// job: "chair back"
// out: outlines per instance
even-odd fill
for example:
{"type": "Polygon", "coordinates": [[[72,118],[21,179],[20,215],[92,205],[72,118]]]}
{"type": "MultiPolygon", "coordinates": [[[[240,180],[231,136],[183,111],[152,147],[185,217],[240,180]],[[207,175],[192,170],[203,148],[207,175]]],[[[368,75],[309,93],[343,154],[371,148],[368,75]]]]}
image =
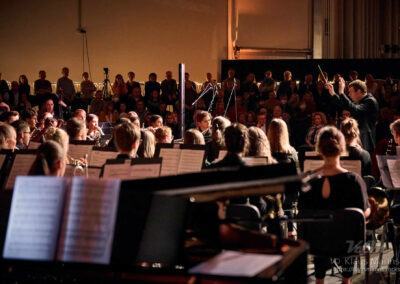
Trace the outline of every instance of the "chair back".
{"type": "MultiPolygon", "coordinates": [[[[331,217],[331,221],[321,221],[305,222],[300,224],[299,229],[299,237],[309,242],[310,253],[317,256],[334,257],[341,257],[359,254],[363,252],[363,245],[365,244],[366,228],[364,215],[361,209],[357,208],[347,208],[343,209],[337,209],[330,211],[322,211],[331,217]]],[[[299,213],[299,218],[311,218],[316,215],[316,211],[310,212],[304,211],[299,213]]]]}
{"type": "Polygon", "coordinates": [[[261,216],[259,210],[256,206],[249,204],[229,204],[226,209],[226,218],[227,220],[244,227],[248,229],[256,230],[260,230],[261,226],[260,224],[261,216]]]}

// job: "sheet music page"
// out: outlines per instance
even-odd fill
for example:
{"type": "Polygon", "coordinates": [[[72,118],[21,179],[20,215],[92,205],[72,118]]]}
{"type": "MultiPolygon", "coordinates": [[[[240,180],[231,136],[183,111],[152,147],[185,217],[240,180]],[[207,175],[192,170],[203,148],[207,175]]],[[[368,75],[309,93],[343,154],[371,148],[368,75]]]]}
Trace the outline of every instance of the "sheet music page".
{"type": "Polygon", "coordinates": [[[32,154],[17,154],[15,157],[9,176],[7,180],[6,189],[13,189],[16,177],[19,176],[24,176],[28,175],[30,168],[31,168],[36,157],[36,155],[32,154]]]}
{"type": "Polygon", "coordinates": [[[148,178],[159,177],[160,175],[161,164],[159,163],[155,163],[151,164],[136,164],[131,166],[130,179],[141,179],[148,178]]]}
{"type": "Polygon", "coordinates": [[[400,188],[400,160],[387,160],[387,163],[393,187],[398,188],[400,188]]]}
{"type": "Polygon", "coordinates": [[[18,177],[15,184],[9,219],[3,253],[4,258],[31,260],[54,260],[56,252],[58,234],[62,217],[64,196],[66,183],[64,179],[55,177],[33,176],[27,177],[18,177]]]}
{"type": "Polygon", "coordinates": [[[89,145],[73,144],[69,144],[69,148],[68,153],[72,158],[76,159],[85,158],[85,155],[88,154],[88,160],[92,159],[91,158],[91,154],[93,146],[94,145],[89,145]]]}
{"type": "Polygon", "coordinates": [[[324,161],[322,160],[315,160],[307,159],[305,160],[304,161],[304,172],[311,171],[321,167],[323,165],[324,161]]]}
{"type": "Polygon", "coordinates": [[[247,166],[252,166],[267,165],[267,158],[265,157],[242,157],[243,160],[247,166]]]}
{"type": "Polygon", "coordinates": [[[383,185],[387,188],[392,188],[393,186],[392,181],[388,167],[388,165],[387,161],[392,160],[399,160],[400,158],[400,156],[386,155],[377,155],[376,157],[378,166],[382,181],[383,185]]]}
{"type": "Polygon", "coordinates": [[[120,180],[98,180],[78,178],[73,178],[71,187],[67,194],[66,203],[57,256],[57,260],[68,262],[83,262],[103,264],[108,264],[110,260],[111,254],[118,203],[120,184],[120,180]]]}
{"type": "Polygon", "coordinates": [[[7,155],[5,154],[0,154],[0,170],[5,160],[7,155]]]}
{"type": "Polygon", "coordinates": [[[38,149],[42,143],[34,141],[30,141],[29,146],[28,144],[28,149],[38,149]]]}
{"type": "Polygon", "coordinates": [[[252,277],[256,276],[259,273],[282,259],[282,255],[264,254],[243,253],[236,251],[224,251],[207,261],[203,262],[189,270],[189,274],[201,274],[212,275],[229,276],[252,277]]]}
{"type": "Polygon", "coordinates": [[[190,173],[197,172],[201,172],[203,162],[204,158],[205,150],[200,150],[182,149],[181,155],[178,168],[178,174],[190,173]]]}
{"type": "Polygon", "coordinates": [[[101,168],[96,168],[88,167],[88,178],[91,179],[99,179],[101,171],[101,168]]]}
{"type": "Polygon", "coordinates": [[[159,157],[163,158],[162,162],[161,171],[161,176],[173,175],[177,175],[178,169],[180,158],[181,152],[182,150],[178,148],[161,148],[160,151],[159,157]]]}
{"type": "Polygon", "coordinates": [[[340,162],[342,167],[347,170],[351,172],[355,173],[361,176],[361,161],[359,160],[341,160],[340,162]]]}
{"type": "Polygon", "coordinates": [[[130,179],[131,169],[130,160],[126,160],[130,163],[116,164],[105,164],[104,166],[103,179],[115,179],[128,180],[130,179]]]}
{"type": "Polygon", "coordinates": [[[89,165],[95,167],[102,167],[105,163],[107,159],[114,159],[117,157],[118,153],[119,152],[109,151],[98,151],[94,150],[91,154],[91,158],[89,161],[89,165]]]}

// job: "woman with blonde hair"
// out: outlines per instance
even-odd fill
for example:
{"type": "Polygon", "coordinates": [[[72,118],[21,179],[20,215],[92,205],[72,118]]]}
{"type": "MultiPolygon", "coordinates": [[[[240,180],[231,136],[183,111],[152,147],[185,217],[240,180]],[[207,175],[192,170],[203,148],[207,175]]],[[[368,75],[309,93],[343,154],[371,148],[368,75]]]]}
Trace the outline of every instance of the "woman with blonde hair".
{"type": "Polygon", "coordinates": [[[52,127],[49,127],[44,135],[44,138],[45,142],[50,141],[54,141],[60,144],[66,153],[68,153],[69,147],[69,137],[67,133],[62,129],[51,126],[52,127]]]}
{"type": "Polygon", "coordinates": [[[362,176],[369,175],[371,174],[371,158],[370,154],[366,150],[362,148],[362,144],[359,136],[360,134],[358,126],[358,122],[352,118],[346,118],[341,124],[341,130],[344,136],[346,144],[346,148],[348,153],[348,157],[352,159],[359,160],[361,161],[362,169],[362,176]]]}
{"type": "Polygon", "coordinates": [[[205,145],[205,140],[203,134],[197,129],[193,128],[188,130],[187,130],[184,135],[184,144],[187,145],[205,145]]]}
{"type": "Polygon", "coordinates": [[[271,164],[276,163],[276,160],[272,157],[271,153],[270,144],[266,135],[260,128],[253,126],[248,129],[248,137],[249,141],[246,156],[258,156],[267,157],[268,164],[271,164]]]}
{"type": "Polygon", "coordinates": [[[41,145],[38,149],[36,158],[30,170],[28,175],[42,175],[62,177],[64,175],[66,166],[66,153],[60,144],[54,141],[47,141],[41,145]]]}
{"type": "Polygon", "coordinates": [[[287,127],[286,122],[281,119],[273,118],[269,126],[267,136],[270,143],[272,156],[279,162],[293,162],[298,163],[298,158],[296,150],[290,145],[289,138],[288,128],[287,127]]]}
{"type": "Polygon", "coordinates": [[[222,116],[217,116],[212,120],[211,129],[211,141],[209,141],[206,145],[206,151],[207,155],[206,159],[207,163],[210,163],[217,159],[219,154],[220,149],[225,147],[224,132],[227,127],[231,125],[231,123],[229,120],[222,116]]]}
{"type": "Polygon", "coordinates": [[[156,145],[155,139],[155,135],[149,130],[142,130],[141,133],[141,142],[138,149],[137,154],[139,157],[144,158],[152,158],[154,157],[155,149],[155,143],[156,145]]]}

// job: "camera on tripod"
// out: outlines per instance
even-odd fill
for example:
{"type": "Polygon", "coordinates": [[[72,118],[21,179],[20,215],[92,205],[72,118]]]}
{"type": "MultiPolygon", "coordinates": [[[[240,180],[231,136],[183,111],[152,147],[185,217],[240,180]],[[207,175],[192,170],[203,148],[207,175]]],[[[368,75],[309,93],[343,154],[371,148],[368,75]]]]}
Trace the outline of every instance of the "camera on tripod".
{"type": "Polygon", "coordinates": [[[107,76],[109,72],[109,68],[107,67],[102,68],[104,69],[104,72],[107,76]]]}

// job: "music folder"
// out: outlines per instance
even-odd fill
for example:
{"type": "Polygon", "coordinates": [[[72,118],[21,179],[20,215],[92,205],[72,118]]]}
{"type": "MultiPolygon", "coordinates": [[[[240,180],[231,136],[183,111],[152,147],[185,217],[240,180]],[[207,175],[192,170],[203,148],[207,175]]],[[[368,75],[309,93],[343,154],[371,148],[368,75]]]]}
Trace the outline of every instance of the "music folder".
{"type": "Polygon", "coordinates": [[[18,150],[11,154],[12,163],[10,168],[4,169],[7,176],[6,178],[5,187],[6,190],[10,190],[13,189],[16,177],[19,176],[27,176],[31,167],[32,167],[34,161],[36,157],[36,150],[18,150]]]}
{"type": "Polygon", "coordinates": [[[108,159],[104,165],[103,169],[103,173],[102,177],[105,179],[110,178],[117,178],[123,180],[131,180],[149,178],[155,177],[159,177],[162,163],[162,158],[136,158],[132,159],[108,159]]]}
{"type": "Polygon", "coordinates": [[[36,176],[18,177],[15,185],[3,251],[3,258],[21,260],[74,262],[102,264],[108,264],[110,261],[119,195],[120,180],[94,180],[78,178],[68,179],[54,177],[36,176]]]}

